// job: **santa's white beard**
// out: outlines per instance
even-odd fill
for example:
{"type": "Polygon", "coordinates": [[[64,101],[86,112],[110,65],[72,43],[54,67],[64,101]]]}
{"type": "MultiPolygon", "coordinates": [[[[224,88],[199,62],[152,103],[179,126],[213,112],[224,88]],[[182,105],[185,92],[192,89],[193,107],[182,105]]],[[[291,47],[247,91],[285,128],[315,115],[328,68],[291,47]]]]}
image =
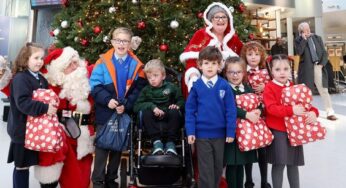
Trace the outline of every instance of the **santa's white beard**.
{"type": "Polygon", "coordinates": [[[86,67],[80,67],[76,69],[76,70],[69,74],[64,76],[62,82],[61,88],[62,88],[59,95],[60,98],[66,98],[72,105],[76,105],[76,111],[87,114],[90,113],[91,108],[90,104],[88,100],[88,96],[90,92],[90,88],[89,81],[87,75],[87,71],[86,67]]]}

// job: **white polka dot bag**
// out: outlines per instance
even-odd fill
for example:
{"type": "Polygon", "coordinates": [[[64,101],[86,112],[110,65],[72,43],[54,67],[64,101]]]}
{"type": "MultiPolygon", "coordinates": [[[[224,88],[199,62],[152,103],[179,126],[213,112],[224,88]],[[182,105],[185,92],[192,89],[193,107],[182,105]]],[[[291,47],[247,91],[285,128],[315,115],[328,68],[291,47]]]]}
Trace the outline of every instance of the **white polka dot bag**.
{"type": "MultiPolygon", "coordinates": [[[[285,123],[289,140],[291,146],[297,146],[318,140],[324,139],[326,134],[326,129],[318,121],[312,124],[305,124],[306,119],[305,115],[298,116],[294,115],[290,117],[285,117],[285,123]]],[[[282,89],[282,103],[285,105],[293,105],[302,104],[308,112],[312,105],[311,106],[312,99],[312,92],[308,87],[303,84],[298,84],[300,85],[296,85],[282,89]]]]}
{"type": "MultiPolygon", "coordinates": [[[[36,117],[28,116],[26,125],[25,144],[25,148],[32,150],[46,152],[56,152],[60,150],[64,143],[63,138],[63,124],[59,123],[58,118],[56,114],[52,115],[45,114],[36,117]]],[[[58,106],[60,100],[53,90],[47,89],[38,89],[33,92],[32,100],[40,101],[46,104],[55,101],[58,106]]]]}
{"type": "MultiPolygon", "coordinates": [[[[248,120],[238,118],[237,120],[236,137],[239,148],[242,151],[248,151],[256,149],[270,145],[274,137],[262,118],[260,118],[258,122],[254,123],[248,120]]],[[[236,98],[237,107],[241,108],[246,111],[251,111],[256,109],[260,104],[260,100],[257,94],[249,93],[247,94],[237,95],[236,98]]]]}

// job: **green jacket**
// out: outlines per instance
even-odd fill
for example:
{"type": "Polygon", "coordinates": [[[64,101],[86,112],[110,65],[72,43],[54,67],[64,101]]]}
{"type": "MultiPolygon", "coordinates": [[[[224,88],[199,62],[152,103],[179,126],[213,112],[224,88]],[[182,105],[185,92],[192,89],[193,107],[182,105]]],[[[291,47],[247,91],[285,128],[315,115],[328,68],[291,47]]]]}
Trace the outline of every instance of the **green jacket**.
{"type": "Polygon", "coordinates": [[[150,85],[145,86],[142,90],[134,106],[134,112],[137,113],[142,110],[152,110],[156,107],[164,111],[167,111],[169,106],[173,104],[176,104],[181,109],[185,108],[184,107],[184,99],[179,88],[173,84],[169,82],[164,81],[161,87],[157,88],[150,85]]]}

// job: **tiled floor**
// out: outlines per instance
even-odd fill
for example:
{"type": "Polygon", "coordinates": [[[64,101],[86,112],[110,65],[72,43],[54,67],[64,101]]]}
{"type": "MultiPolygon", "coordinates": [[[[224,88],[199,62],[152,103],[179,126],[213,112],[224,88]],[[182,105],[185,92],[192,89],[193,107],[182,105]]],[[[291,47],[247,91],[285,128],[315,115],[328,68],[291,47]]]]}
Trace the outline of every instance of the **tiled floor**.
{"type": "MultiPolygon", "coordinates": [[[[321,109],[319,119],[327,129],[327,136],[325,140],[305,145],[304,147],[305,159],[305,166],[300,168],[300,182],[302,188],[342,188],[346,187],[346,127],[346,94],[342,93],[338,94],[332,95],[332,102],[339,119],[335,122],[327,121],[325,118],[326,115],[319,96],[314,96],[314,105],[321,109]]],[[[6,131],[6,123],[0,121],[0,148],[2,148],[2,152],[0,154],[0,188],[12,188],[12,178],[13,164],[6,164],[9,142],[9,138],[6,131]]],[[[259,187],[260,179],[258,166],[254,164],[254,180],[257,188],[259,187]]],[[[30,179],[30,188],[39,188],[39,185],[33,176],[33,172],[31,170],[30,179]]],[[[289,188],[286,175],[284,176],[284,188],[289,188]]],[[[0,101],[0,117],[2,117],[3,104],[0,101]]],[[[270,167],[269,170],[269,180],[271,179],[270,174],[270,167]]]]}

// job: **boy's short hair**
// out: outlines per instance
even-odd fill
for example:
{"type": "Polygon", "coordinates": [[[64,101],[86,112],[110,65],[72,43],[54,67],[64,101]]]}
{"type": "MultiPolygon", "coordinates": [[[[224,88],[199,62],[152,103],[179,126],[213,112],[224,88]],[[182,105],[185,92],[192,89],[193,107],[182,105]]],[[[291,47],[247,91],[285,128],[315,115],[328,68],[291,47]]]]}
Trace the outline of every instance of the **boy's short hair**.
{"type": "Polygon", "coordinates": [[[123,33],[128,34],[130,36],[130,40],[131,39],[133,35],[133,31],[132,33],[131,29],[124,27],[117,27],[119,28],[115,28],[113,31],[111,37],[112,35],[112,39],[114,39],[114,36],[119,35],[117,34],[123,33]]]}
{"type": "Polygon", "coordinates": [[[221,65],[222,59],[222,54],[219,49],[213,46],[207,46],[199,52],[198,63],[200,65],[202,64],[203,60],[213,61],[217,61],[219,65],[221,65]]]}
{"type": "Polygon", "coordinates": [[[165,67],[161,60],[159,59],[153,59],[149,61],[145,64],[144,71],[146,74],[151,73],[153,69],[158,69],[163,73],[161,74],[166,75],[165,67]]]}

